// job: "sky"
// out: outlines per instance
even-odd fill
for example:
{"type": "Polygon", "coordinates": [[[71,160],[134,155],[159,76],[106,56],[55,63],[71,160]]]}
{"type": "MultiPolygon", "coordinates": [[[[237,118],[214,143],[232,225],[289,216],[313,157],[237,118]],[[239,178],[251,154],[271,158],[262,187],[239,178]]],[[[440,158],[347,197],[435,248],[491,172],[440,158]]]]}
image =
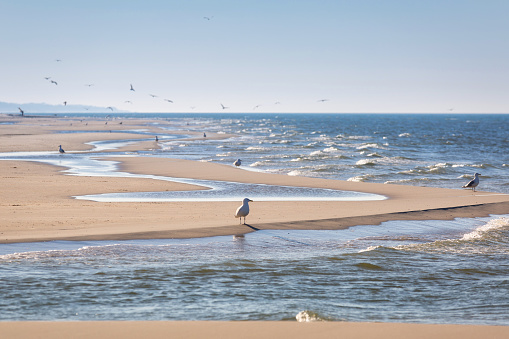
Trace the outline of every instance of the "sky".
{"type": "Polygon", "coordinates": [[[184,0],[118,0],[0,0],[0,101],[19,104],[38,103],[112,107],[116,110],[139,112],[194,112],[397,113],[509,113],[509,0],[462,1],[329,0],[184,0]]]}

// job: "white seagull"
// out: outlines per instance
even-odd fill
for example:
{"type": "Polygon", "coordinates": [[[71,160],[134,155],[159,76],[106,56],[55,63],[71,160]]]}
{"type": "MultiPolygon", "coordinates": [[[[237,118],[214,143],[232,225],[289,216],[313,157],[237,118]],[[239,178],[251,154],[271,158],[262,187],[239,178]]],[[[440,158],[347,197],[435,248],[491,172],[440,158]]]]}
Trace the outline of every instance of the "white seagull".
{"type": "Polygon", "coordinates": [[[62,153],[60,154],[64,153],[65,153],[65,152],[61,145],[59,145],[59,153],[62,153]]]}
{"type": "Polygon", "coordinates": [[[233,164],[237,167],[239,167],[241,164],[241,159],[237,159],[233,164]]]}
{"type": "Polygon", "coordinates": [[[482,175],[478,173],[475,173],[474,175],[474,179],[473,179],[466,184],[467,185],[462,186],[462,188],[472,188],[472,189],[475,193],[475,188],[478,186],[479,182],[479,175],[482,175]]]}
{"type": "Polygon", "coordinates": [[[243,204],[237,209],[235,214],[235,218],[240,218],[240,225],[242,222],[242,217],[244,217],[244,225],[246,216],[249,214],[249,202],[251,202],[253,201],[247,198],[244,198],[243,200],[243,204]]]}

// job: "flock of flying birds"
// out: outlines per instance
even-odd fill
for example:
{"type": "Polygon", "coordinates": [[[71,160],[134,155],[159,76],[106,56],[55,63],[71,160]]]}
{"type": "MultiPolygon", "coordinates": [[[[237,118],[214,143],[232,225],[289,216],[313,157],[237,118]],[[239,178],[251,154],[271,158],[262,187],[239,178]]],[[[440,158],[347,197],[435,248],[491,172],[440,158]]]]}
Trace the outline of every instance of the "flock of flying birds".
{"type": "MultiPolygon", "coordinates": [[[[56,80],[49,76],[43,78],[51,84],[55,86],[59,86],[59,84],[56,80]]],[[[221,110],[226,110],[230,109],[230,107],[220,103],[221,110]]],[[[173,100],[165,98],[164,101],[173,105],[174,101],[173,100]]],[[[329,101],[329,99],[320,99],[315,102],[322,103],[329,101]]],[[[136,90],[132,84],[130,84],[129,90],[135,92],[136,90]]],[[[113,112],[116,109],[112,106],[105,107],[113,112]]],[[[127,104],[133,104],[132,100],[125,100],[124,103],[127,104]]],[[[253,110],[256,110],[263,105],[254,105],[253,110]]],[[[20,107],[17,107],[22,115],[24,114],[24,110],[20,107]]],[[[153,98],[157,98],[160,96],[153,94],[148,94],[153,98]]],[[[206,20],[212,20],[213,16],[211,17],[202,17],[206,20]]],[[[90,83],[83,86],[91,87],[95,85],[90,83]]],[[[62,104],[67,107],[68,101],[63,101],[62,104]]],[[[273,105],[280,105],[281,103],[280,101],[276,101],[273,105]]],[[[55,62],[62,62],[62,59],[55,59],[55,62]]],[[[190,109],[193,110],[197,107],[195,106],[191,106],[190,109]]],[[[84,106],[85,111],[90,109],[88,107],[84,106]]]]}

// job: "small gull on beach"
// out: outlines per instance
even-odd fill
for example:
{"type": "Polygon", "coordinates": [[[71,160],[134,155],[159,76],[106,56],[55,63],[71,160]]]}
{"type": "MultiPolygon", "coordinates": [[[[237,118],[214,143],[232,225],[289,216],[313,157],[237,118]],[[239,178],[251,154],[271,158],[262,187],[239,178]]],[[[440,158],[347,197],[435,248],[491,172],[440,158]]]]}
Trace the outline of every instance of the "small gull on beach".
{"type": "Polygon", "coordinates": [[[65,153],[65,152],[61,145],[59,145],[59,153],[62,153],[60,154],[64,153],[65,153]]]}
{"type": "Polygon", "coordinates": [[[237,159],[233,164],[237,167],[239,167],[241,164],[241,159],[237,159]]]}
{"type": "Polygon", "coordinates": [[[478,173],[475,173],[474,175],[474,179],[473,179],[466,184],[467,185],[462,186],[462,188],[472,188],[472,189],[475,193],[475,188],[478,186],[479,182],[479,175],[482,175],[478,173]]]}
{"type": "Polygon", "coordinates": [[[244,225],[246,216],[249,214],[249,202],[251,202],[253,201],[248,198],[244,198],[243,200],[243,204],[237,209],[235,214],[235,218],[240,218],[240,225],[242,222],[242,217],[244,217],[244,225]]]}

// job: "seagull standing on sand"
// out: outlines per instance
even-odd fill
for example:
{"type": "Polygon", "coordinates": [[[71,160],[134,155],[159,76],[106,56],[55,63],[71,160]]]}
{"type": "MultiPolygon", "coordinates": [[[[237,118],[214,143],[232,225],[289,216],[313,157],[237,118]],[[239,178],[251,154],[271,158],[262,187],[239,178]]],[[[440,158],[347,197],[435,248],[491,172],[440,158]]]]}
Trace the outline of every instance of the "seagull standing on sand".
{"type": "Polygon", "coordinates": [[[244,217],[244,225],[246,216],[249,214],[249,202],[251,202],[253,201],[247,198],[244,198],[243,200],[243,204],[237,209],[235,214],[235,218],[240,218],[240,225],[242,222],[242,217],[244,217]]]}
{"type": "Polygon", "coordinates": [[[233,164],[237,167],[239,167],[241,164],[241,159],[237,159],[233,164]]]}
{"type": "Polygon", "coordinates": [[[65,152],[61,145],[59,145],[59,153],[64,154],[62,153],[66,153],[65,152]]]}
{"type": "Polygon", "coordinates": [[[474,175],[474,179],[473,179],[466,184],[467,185],[462,186],[462,188],[472,188],[472,189],[475,193],[475,188],[478,186],[479,182],[479,175],[482,175],[478,173],[475,173],[474,175]]]}

